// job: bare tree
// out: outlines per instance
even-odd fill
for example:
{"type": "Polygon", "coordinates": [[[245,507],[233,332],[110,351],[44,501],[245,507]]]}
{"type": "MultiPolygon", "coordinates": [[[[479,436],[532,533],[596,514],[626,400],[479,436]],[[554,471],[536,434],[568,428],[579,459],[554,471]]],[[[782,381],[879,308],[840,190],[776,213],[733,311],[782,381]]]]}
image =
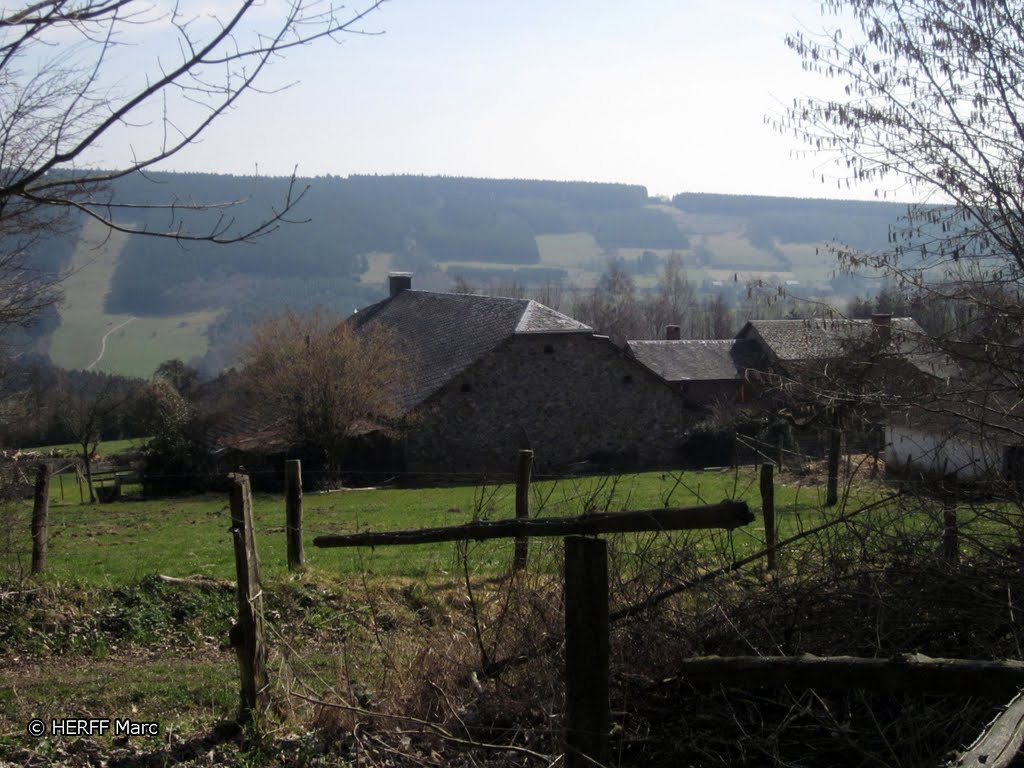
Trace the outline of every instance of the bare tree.
{"type": "Polygon", "coordinates": [[[656,294],[647,312],[648,320],[648,334],[653,338],[660,338],[664,332],[665,326],[671,324],[680,325],[683,338],[692,338],[695,321],[696,295],[692,285],[688,279],[682,257],[678,252],[672,252],[666,259],[659,280],[656,294]]]}
{"type": "Polygon", "coordinates": [[[834,184],[874,184],[877,196],[913,194],[921,202],[910,207],[902,224],[889,231],[889,247],[871,253],[837,246],[837,254],[847,268],[873,267],[914,303],[944,310],[928,320],[933,344],[957,361],[963,374],[933,394],[934,403],[919,397],[914,407],[935,415],[954,413],[956,425],[997,437],[996,444],[1024,440],[1024,426],[1015,411],[1024,389],[1024,359],[1020,341],[1024,335],[1024,3],[1019,0],[889,0],[824,0],[823,11],[838,21],[818,35],[807,31],[792,34],[786,42],[803,60],[804,68],[838,80],[842,97],[798,99],[776,122],[778,129],[801,136],[813,151],[832,155],[839,166],[834,184]],[[853,18],[853,29],[839,22],[853,18]]]}
{"type": "Polygon", "coordinates": [[[134,394],[134,387],[128,380],[113,376],[104,376],[97,382],[87,378],[68,390],[61,399],[59,407],[60,420],[77,445],[85,474],[91,502],[96,502],[92,473],[93,461],[105,431],[110,429],[122,408],[129,402],[134,394]]]}
{"type": "Polygon", "coordinates": [[[159,203],[118,199],[113,181],[147,169],[182,152],[247,92],[259,88],[272,61],[296,47],[349,34],[371,34],[360,25],[384,0],[367,3],[355,11],[327,0],[295,0],[269,5],[251,0],[240,0],[213,12],[183,4],[141,5],[129,0],[43,0],[0,10],[0,330],[27,323],[59,296],[56,276],[40,269],[29,256],[41,238],[60,232],[73,212],[97,220],[115,230],[141,233],[118,222],[117,214],[139,208],[161,208],[167,211],[165,228],[140,230],[143,235],[227,243],[250,240],[273,230],[286,221],[305,189],[296,189],[294,177],[284,200],[253,226],[237,227],[230,210],[238,201],[165,200],[159,203]],[[103,171],[92,168],[99,145],[130,141],[131,158],[103,171]],[[124,56],[144,44],[146,50],[159,51],[144,67],[126,68],[124,56]],[[192,215],[213,210],[221,214],[201,225],[192,215]]]}
{"type": "Polygon", "coordinates": [[[798,133],[815,151],[834,155],[839,169],[836,184],[874,184],[879,197],[896,190],[915,193],[928,203],[910,207],[904,226],[890,233],[891,247],[870,254],[841,248],[839,254],[851,268],[866,264],[878,268],[902,285],[935,292],[935,298],[960,298],[984,282],[1018,285],[1024,265],[1024,2],[1010,0],[964,3],[957,0],[825,0],[825,13],[855,17],[862,34],[848,41],[849,30],[831,29],[817,36],[802,31],[787,38],[788,45],[803,59],[805,69],[827,74],[844,85],[844,99],[800,99],[776,124],[781,130],[798,133]]]}
{"type": "Polygon", "coordinates": [[[572,314],[620,344],[626,340],[644,337],[642,309],[635,282],[620,259],[610,259],[606,269],[592,290],[575,297],[572,314]]]}
{"type": "Polygon", "coordinates": [[[252,340],[241,356],[243,367],[238,384],[239,393],[249,409],[254,410],[265,427],[276,427],[289,441],[320,454],[330,470],[340,468],[346,441],[357,432],[391,428],[399,412],[398,389],[404,380],[391,335],[382,330],[370,329],[356,332],[350,324],[342,322],[320,308],[308,314],[289,313],[271,319],[254,328],[252,340]]]}

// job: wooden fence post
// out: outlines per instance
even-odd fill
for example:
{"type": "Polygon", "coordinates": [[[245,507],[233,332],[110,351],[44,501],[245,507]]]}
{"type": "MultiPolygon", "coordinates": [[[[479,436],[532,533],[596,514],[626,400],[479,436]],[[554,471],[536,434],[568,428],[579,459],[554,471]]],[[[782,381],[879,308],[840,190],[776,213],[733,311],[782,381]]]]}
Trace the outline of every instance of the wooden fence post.
{"type": "Polygon", "coordinates": [[[50,470],[49,465],[43,463],[38,466],[35,488],[33,511],[31,525],[33,547],[32,554],[31,573],[36,574],[41,573],[45,570],[46,564],[48,505],[50,470]]]}
{"type": "Polygon", "coordinates": [[[762,464],[760,471],[760,491],[762,502],[762,509],[765,533],[765,547],[767,555],[767,569],[773,572],[776,568],[776,542],[777,532],[775,519],[773,474],[774,468],[772,464],[762,464]]]}
{"type": "MultiPolygon", "coordinates": [[[[516,503],[515,510],[517,519],[529,519],[529,494],[533,459],[534,455],[532,450],[520,450],[518,456],[516,495],[516,503]]],[[[524,536],[515,538],[512,571],[517,572],[526,568],[528,556],[528,538],[524,536]]]]}
{"type": "Polygon", "coordinates": [[[239,660],[241,680],[241,704],[239,718],[242,722],[250,722],[254,714],[265,710],[268,701],[267,651],[264,643],[263,604],[258,561],[253,530],[251,493],[248,475],[231,473],[230,503],[232,516],[232,529],[238,587],[238,623],[231,629],[231,644],[235,649],[239,660]]]}
{"type": "Polygon", "coordinates": [[[838,487],[839,471],[842,437],[842,432],[838,425],[838,418],[829,431],[829,440],[827,460],[827,485],[825,506],[835,506],[838,501],[838,487]]]}
{"type": "Polygon", "coordinates": [[[289,571],[301,568],[304,563],[304,558],[302,536],[302,493],[301,464],[300,460],[288,460],[285,464],[286,531],[287,539],[287,555],[289,571]]]}
{"type": "Polygon", "coordinates": [[[570,536],[565,538],[565,613],[567,726],[565,763],[568,768],[581,768],[607,764],[609,756],[609,734],[611,723],[609,699],[609,626],[607,545],[604,539],[570,536]]]}
{"type": "Polygon", "coordinates": [[[942,547],[944,558],[949,565],[954,567],[959,564],[959,543],[957,509],[957,505],[955,492],[947,494],[943,500],[943,524],[942,547]]]}

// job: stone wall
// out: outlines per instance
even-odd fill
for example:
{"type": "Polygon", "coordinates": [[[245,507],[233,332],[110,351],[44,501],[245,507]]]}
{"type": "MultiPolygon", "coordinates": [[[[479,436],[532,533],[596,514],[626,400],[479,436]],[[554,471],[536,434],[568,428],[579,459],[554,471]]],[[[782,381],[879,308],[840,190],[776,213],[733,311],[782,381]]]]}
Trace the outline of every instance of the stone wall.
{"type": "Polygon", "coordinates": [[[534,449],[536,473],[556,472],[571,469],[617,469],[675,466],[686,429],[696,416],[685,408],[683,397],[604,338],[586,334],[533,334],[514,336],[451,381],[418,408],[407,431],[405,445],[408,471],[488,473],[495,476],[514,473],[517,449],[534,449]]]}
{"type": "Polygon", "coordinates": [[[741,393],[742,379],[722,379],[720,380],[685,380],[677,383],[677,387],[684,397],[687,403],[696,408],[727,407],[735,407],[737,403],[741,401],[741,393]]]}

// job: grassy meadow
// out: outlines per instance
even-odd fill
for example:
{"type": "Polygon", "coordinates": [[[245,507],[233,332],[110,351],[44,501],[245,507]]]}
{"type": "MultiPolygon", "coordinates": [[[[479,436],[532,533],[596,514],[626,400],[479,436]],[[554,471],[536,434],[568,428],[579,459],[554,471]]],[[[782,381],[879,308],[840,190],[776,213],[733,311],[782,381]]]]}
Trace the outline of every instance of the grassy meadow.
{"type": "Polygon", "coordinates": [[[62,284],[65,296],[60,308],[61,323],[50,339],[49,353],[55,364],[71,369],[85,369],[144,377],[149,377],[160,363],[173,358],[185,360],[204,354],[207,349],[206,330],[218,315],[218,311],[203,311],[163,317],[144,317],[106,313],[103,304],[120,254],[128,235],[108,230],[96,222],[89,221],[77,245],[69,273],[62,284]]]}
{"type": "MultiPolygon", "coordinates": [[[[223,579],[233,578],[234,569],[227,493],[154,500],[126,500],[104,505],[81,505],[73,477],[64,476],[62,500],[58,478],[51,483],[50,538],[47,579],[96,586],[123,585],[156,573],[180,577],[200,575],[223,579]]],[[[457,547],[451,543],[368,549],[319,549],[313,546],[314,536],[464,524],[473,519],[500,519],[514,516],[514,485],[492,485],[415,489],[353,489],[304,495],[304,544],[308,568],[333,575],[409,579],[443,579],[461,567],[457,547]]],[[[714,503],[727,498],[745,499],[756,512],[760,507],[757,475],[752,468],[694,472],[658,472],[610,477],[587,477],[536,482],[531,486],[531,514],[535,516],[573,516],[590,509],[639,509],[714,503]]],[[[267,577],[276,579],[286,575],[284,508],[282,496],[255,494],[254,509],[257,544],[267,577]]],[[[787,482],[784,475],[776,490],[776,507],[782,536],[821,521],[824,487],[787,482]]],[[[508,542],[492,541],[470,545],[472,566],[484,575],[506,570],[512,546],[508,542]]],[[[728,534],[707,532],[707,547],[720,546],[724,536],[739,556],[761,549],[764,539],[763,524],[757,522],[728,534]]],[[[8,562],[27,566],[30,549],[28,537],[15,537],[8,562]]],[[[30,510],[22,504],[10,522],[11,531],[28,530],[30,510]]],[[[852,492],[849,504],[871,502],[879,492],[860,486],[852,492]]]]}
{"type": "MultiPolygon", "coordinates": [[[[237,607],[232,589],[166,583],[156,575],[234,580],[235,570],[227,493],[151,500],[128,499],[105,505],[79,504],[66,479],[63,500],[56,482],[51,485],[47,572],[30,578],[30,502],[6,505],[0,542],[4,552],[0,601],[0,762],[45,759],[62,765],[73,745],[58,739],[33,740],[24,735],[30,717],[108,716],[160,721],[162,737],[133,740],[130,748],[146,753],[147,764],[173,764],[182,759],[181,749],[233,718],[238,699],[237,661],[225,644],[237,607]]],[[[514,516],[514,486],[507,484],[432,488],[366,488],[304,494],[305,570],[287,572],[283,497],[256,493],[254,519],[272,648],[271,673],[277,700],[291,707],[290,692],[338,698],[337,691],[365,685],[399,711],[433,664],[445,664],[445,675],[478,657],[468,607],[476,601],[489,621],[499,622],[503,597],[525,588],[527,599],[515,602],[517,612],[544,605],[544,616],[558,615],[561,542],[556,538],[531,540],[527,581],[506,579],[513,547],[511,541],[321,550],[312,545],[316,535],[457,525],[477,518],[496,519],[514,516]]],[[[615,609],[637,598],[630,584],[672,573],[672,562],[689,562],[700,572],[760,551],[765,541],[757,468],[748,468],[541,480],[530,486],[532,516],[571,516],[592,509],[622,510],[713,503],[728,498],[747,500],[756,515],[755,522],[734,531],[704,531],[609,536],[615,609]]],[[[784,472],[776,477],[775,496],[780,539],[889,495],[885,485],[866,478],[846,485],[840,507],[823,510],[824,487],[818,475],[784,472]]],[[[271,754],[238,739],[218,746],[222,766],[276,765],[287,761],[280,749],[299,749],[287,764],[307,764],[307,748],[285,738],[271,754]]],[[[780,560],[793,566],[814,553],[795,545],[780,551],[780,560]]],[[[278,740],[290,728],[278,713],[266,726],[278,740]]],[[[489,629],[482,636],[502,656],[501,629],[489,629]]],[[[761,579],[756,568],[734,587],[744,589],[761,579]]],[[[109,738],[94,740],[109,755],[121,755],[109,738]]],[[[348,766],[344,754],[315,765],[348,766]]],[[[927,527],[932,519],[923,515],[910,526],[927,527]]],[[[536,634],[528,622],[520,631],[536,634]]]]}
{"type": "Polygon", "coordinates": [[[366,255],[367,269],[362,274],[359,281],[365,285],[372,285],[377,286],[385,284],[389,273],[392,269],[394,254],[387,252],[373,252],[366,255]]]}

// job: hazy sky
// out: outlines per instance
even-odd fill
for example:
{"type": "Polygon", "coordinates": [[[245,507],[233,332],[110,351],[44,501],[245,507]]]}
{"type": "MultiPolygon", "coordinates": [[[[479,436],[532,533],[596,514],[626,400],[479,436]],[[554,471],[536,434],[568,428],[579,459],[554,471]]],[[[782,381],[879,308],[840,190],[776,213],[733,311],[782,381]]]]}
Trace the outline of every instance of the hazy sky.
{"type": "Polygon", "coordinates": [[[784,46],[783,35],[800,27],[822,29],[819,0],[523,0],[391,0],[365,24],[385,34],[295,51],[272,68],[267,86],[298,82],[283,93],[246,95],[239,107],[214,126],[201,142],[166,166],[179,170],[287,174],[297,165],[300,174],[404,173],[626,182],[644,184],[653,195],[686,191],[871,198],[874,189],[837,189],[835,180],[821,184],[822,159],[794,159],[794,141],[772,132],[764,117],[799,95],[824,92],[835,85],[804,73],[797,57],[784,46]]]}

